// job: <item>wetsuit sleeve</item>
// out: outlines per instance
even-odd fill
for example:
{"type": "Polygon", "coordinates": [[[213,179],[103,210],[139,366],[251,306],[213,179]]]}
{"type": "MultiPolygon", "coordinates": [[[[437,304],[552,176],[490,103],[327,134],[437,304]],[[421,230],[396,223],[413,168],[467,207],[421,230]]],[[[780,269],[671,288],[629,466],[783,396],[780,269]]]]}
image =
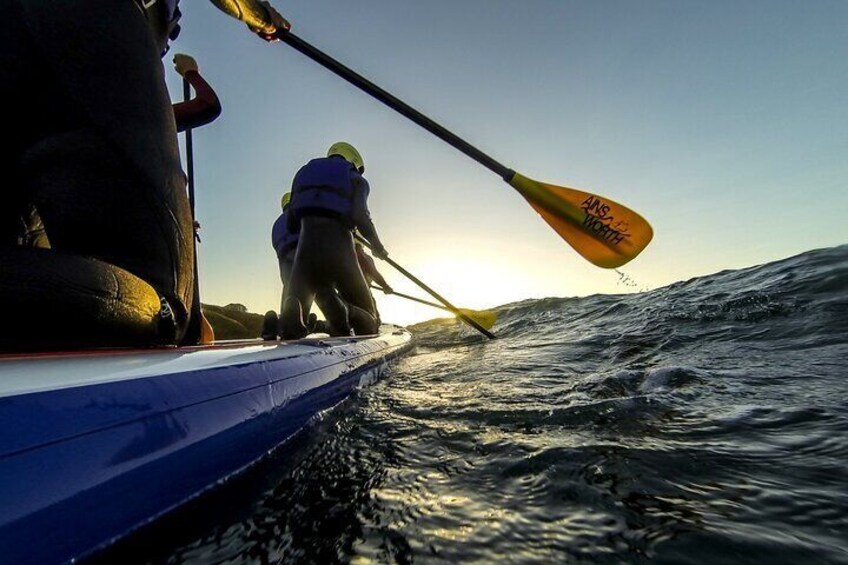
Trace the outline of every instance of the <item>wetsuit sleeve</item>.
{"type": "Polygon", "coordinates": [[[356,248],[357,257],[360,267],[369,283],[375,282],[385,291],[392,291],[392,288],[378,270],[374,261],[373,258],[366,253],[363,246],[357,243],[356,248]]]}
{"type": "Polygon", "coordinates": [[[358,174],[353,173],[352,180],[354,187],[353,214],[353,223],[363,237],[370,243],[375,254],[378,255],[385,253],[385,248],[380,240],[370,215],[367,205],[367,199],[370,191],[370,187],[367,181],[358,174]]]}
{"type": "Polygon", "coordinates": [[[387,291],[391,291],[392,287],[389,284],[377,269],[373,259],[369,258],[371,266],[370,276],[381,288],[387,291]]]}
{"type": "Polygon", "coordinates": [[[181,132],[187,129],[203,126],[215,120],[221,114],[221,105],[216,93],[200,74],[195,71],[189,71],[185,73],[185,78],[195,91],[195,98],[189,101],[173,104],[174,115],[178,131],[181,132]]]}
{"type": "Polygon", "coordinates": [[[359,266],[368,283],[370,285],[374,278],[372,274],[375,269],[373,261],[364,251],[364,248],[358,242],[355,246],[356,255],[359,266]]]}

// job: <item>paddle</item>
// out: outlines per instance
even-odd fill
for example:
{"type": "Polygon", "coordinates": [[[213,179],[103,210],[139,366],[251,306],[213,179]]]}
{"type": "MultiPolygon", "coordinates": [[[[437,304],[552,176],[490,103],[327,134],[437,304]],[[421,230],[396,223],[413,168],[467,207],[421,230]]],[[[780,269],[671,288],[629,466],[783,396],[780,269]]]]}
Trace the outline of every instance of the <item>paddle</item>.
{"type": "Polygon", "coordinates": [[[616,268],[635,258],[653,238],[653,230],[647,221],[637,213],[618,203],[604,197],[571,188],[542,183],[523,176],[498,162],[445,128],[355,72],[288,31],[279,29],[274,36],[409,119],[497,174],[520,193],[525,199],[554,230],[582,256],[599,267],[616,268]]]}
{"type": "MultiPolygon", "coordinates": [[[[197,344],[206,345],[214,342],[214,332],[211,325],[202,312],[199,285],[198,250],[197,243],[201,240],[195,230],[193,235],[194,255],[194,293],[191,307],[191,316],[182,345],[193,345],[197,344]]],[[[196,226],[195,189],[193,158],[193,149],[192,128],[185,128],[186,152],[186,172],[190,207],[193,226],[196,226]]],[[[183,89],[184,101],[189,101],[191,96],[191,87],[189,81],[183,77],[183,89]]]]}
{"type": "MultiPolygon", "coordinates": [[[[393,260],[387,256],[380,256],[374,255],[388,263],[398,271],[409,279],[434,298],[445,306],[445,308],[453,313],[460,319],[465,322],[490,339],[496,339],[496,336],[476,321],[461,310],[457,308],[436,292],[393,260]]],[[[357,234],[355,237],[361,243],[373,251],[373,248],[369,242],[357,234]]]]}
{"type": "MultiPolygon", "coordinates": [[[[474,319],[479,325],[488,330],[492,328],[497,318],[497,313],[489,310],[481,311],[461,308],[457,309],[470,318],[474,319]]],[[[452,310],[440,304],[409,295],[394,290],[389,294],[404,298],[418,303],[448,311],[452,310]]],[[[385,289],[379,286],[371,285],[372,289],[380,290],[385,293],[385,289]]]]}
{"type": "MultiPolygon", "coordinates": [[[[185,128],[186,154],[186,169],[189,200],[192,218],[193,222],[195,219],[195,203],[193,155],[193,147],[192,128],[185,128]]],[[[185,102],[190,101],[191,93],[191,87],[189,81],[183,77],[183,93],[185,102]]]]}

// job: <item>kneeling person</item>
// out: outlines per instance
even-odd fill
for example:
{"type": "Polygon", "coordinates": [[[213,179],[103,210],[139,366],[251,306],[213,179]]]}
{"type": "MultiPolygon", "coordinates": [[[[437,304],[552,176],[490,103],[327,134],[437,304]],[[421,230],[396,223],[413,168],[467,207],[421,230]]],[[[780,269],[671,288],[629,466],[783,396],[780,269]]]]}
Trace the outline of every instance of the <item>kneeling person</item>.
{"type": "Polygon", "coordinates": [[[327,318],[333,335],[349,335],[351,329],[358,335],[377,333],[379,323],[374,304],[354,248],[353,229],[357,229],[369,242],[378,257],[387,255],[371,219],[367,204],[370,187],[362,176],[364,165],[361,155],[348,143],[340,142],[331,146],[326,157],[313,159],[299,170],[293,181],[289,214],[290,230],[299,234],[298,246],[284,301],[281,322],[283,337],[289,339],[304,337],[307,331],[303,318],[315,300],[327,318]]]}

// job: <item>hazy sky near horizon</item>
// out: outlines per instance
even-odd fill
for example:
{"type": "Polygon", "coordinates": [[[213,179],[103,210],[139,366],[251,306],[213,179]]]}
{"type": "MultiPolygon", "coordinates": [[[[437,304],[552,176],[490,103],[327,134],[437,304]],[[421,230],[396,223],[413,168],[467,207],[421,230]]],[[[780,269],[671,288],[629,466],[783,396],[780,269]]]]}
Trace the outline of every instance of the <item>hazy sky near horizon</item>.
{"type": "MultiPolygon", "coordinates": [[[[771,261],[809,249],[848,243],[848,2],[841,0],[656,1],[484,0],[275,1],[274,5],[293,23],[293,31],[508,166],[534,179],[599,193],[632,207],[653,223],[655,239],[642,255],[621,269],[637,286],[623,284],[616,272],[592,267],[561,240],[506,183],[484,168],[284,44],[266,44],[203,0],[184,0],[183,32],[170,53],[191,53],[223,102],[223,116],[194,134],[198,213],[201,224],[200,272],[204,303],[240,302],[257,312],[279,307],[280,283],[269,231],[279,212],[279,199],[300,166],[338,140],[348,140],[362,151],[372,189],[369,207],[390,256],[461,307],[481,308],[526,298],[624,292],[655,287],[699,275],[771,261]]],[[[393,297],[377,297],[384,320],[405,323],[438,316],[440,312],[393,297]]],[[[384,263],[381,269],[396,289],[424,296],[384,263]]],[[[172,98],[180,100],[182,88],[167,56],[166,67],[172,98]]]]}

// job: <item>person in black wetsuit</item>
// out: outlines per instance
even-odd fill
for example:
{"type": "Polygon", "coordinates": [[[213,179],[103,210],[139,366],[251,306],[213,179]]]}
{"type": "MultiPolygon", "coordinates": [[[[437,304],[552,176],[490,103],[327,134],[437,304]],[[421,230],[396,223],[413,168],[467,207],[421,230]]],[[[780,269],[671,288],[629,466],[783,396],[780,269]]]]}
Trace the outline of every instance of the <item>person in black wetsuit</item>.
{"type": "Polygon", "coordinates": [[[331,146],[325,158],[313,159],[299,170],[294,179],[288,220],[292,230],[299,234],[298,246],[280,319],[283,339],[294,339],[306,336],[307,330],[303,317],[315,301],[327,317],[331,335],[350,335],[351,328],[357,335],[377,333],[378,323],[375,306],[356,256],[352,231],[355,227],[370,243],[377,257],[388,255],[376,232],[367,205],[370,188],[363,176],[364,163],[358,151],[348,143],[340,142],[331,146]]]}
{"type": "MultiPolygon", "coordinates": [[[[277,257],[281,282],[282,282],[281,309],[284,303],[298,242],[299,233],[290,229],[288,219],[289,215],[288,210],[292,193],[288,192],[281,197],[281,214],[273,224],[271,241],[277,257]]],[[[263,322],[262,333],[262,338],[266,340],[276,340],[279,333],[279,320],[275,311],[267,311],[263,322]]]]}
{"type": "MultiPolygon", "coordinates": [[[[193,291],[193,230],[177,146],[176,129],[160,57],[178,30],[179,11],[176,0],[0,0],[0,111],[4,112],[6,150],[0,153],[4,204],[0,209],[0,307],[6,314],[0,329],[0,349],[34,349],[174,343],[185,342],[193,291]],[[17,246],[21,219],[34,202],[53,249],[35,249],[17,246]],[[45,319],[74,321],[71,329],[60,323],[45,324],[45,319]]],[[[211,0],[216,6],[247,24],[264,36],[289,25],[268,3],[257,0],[211,0]]]]}

